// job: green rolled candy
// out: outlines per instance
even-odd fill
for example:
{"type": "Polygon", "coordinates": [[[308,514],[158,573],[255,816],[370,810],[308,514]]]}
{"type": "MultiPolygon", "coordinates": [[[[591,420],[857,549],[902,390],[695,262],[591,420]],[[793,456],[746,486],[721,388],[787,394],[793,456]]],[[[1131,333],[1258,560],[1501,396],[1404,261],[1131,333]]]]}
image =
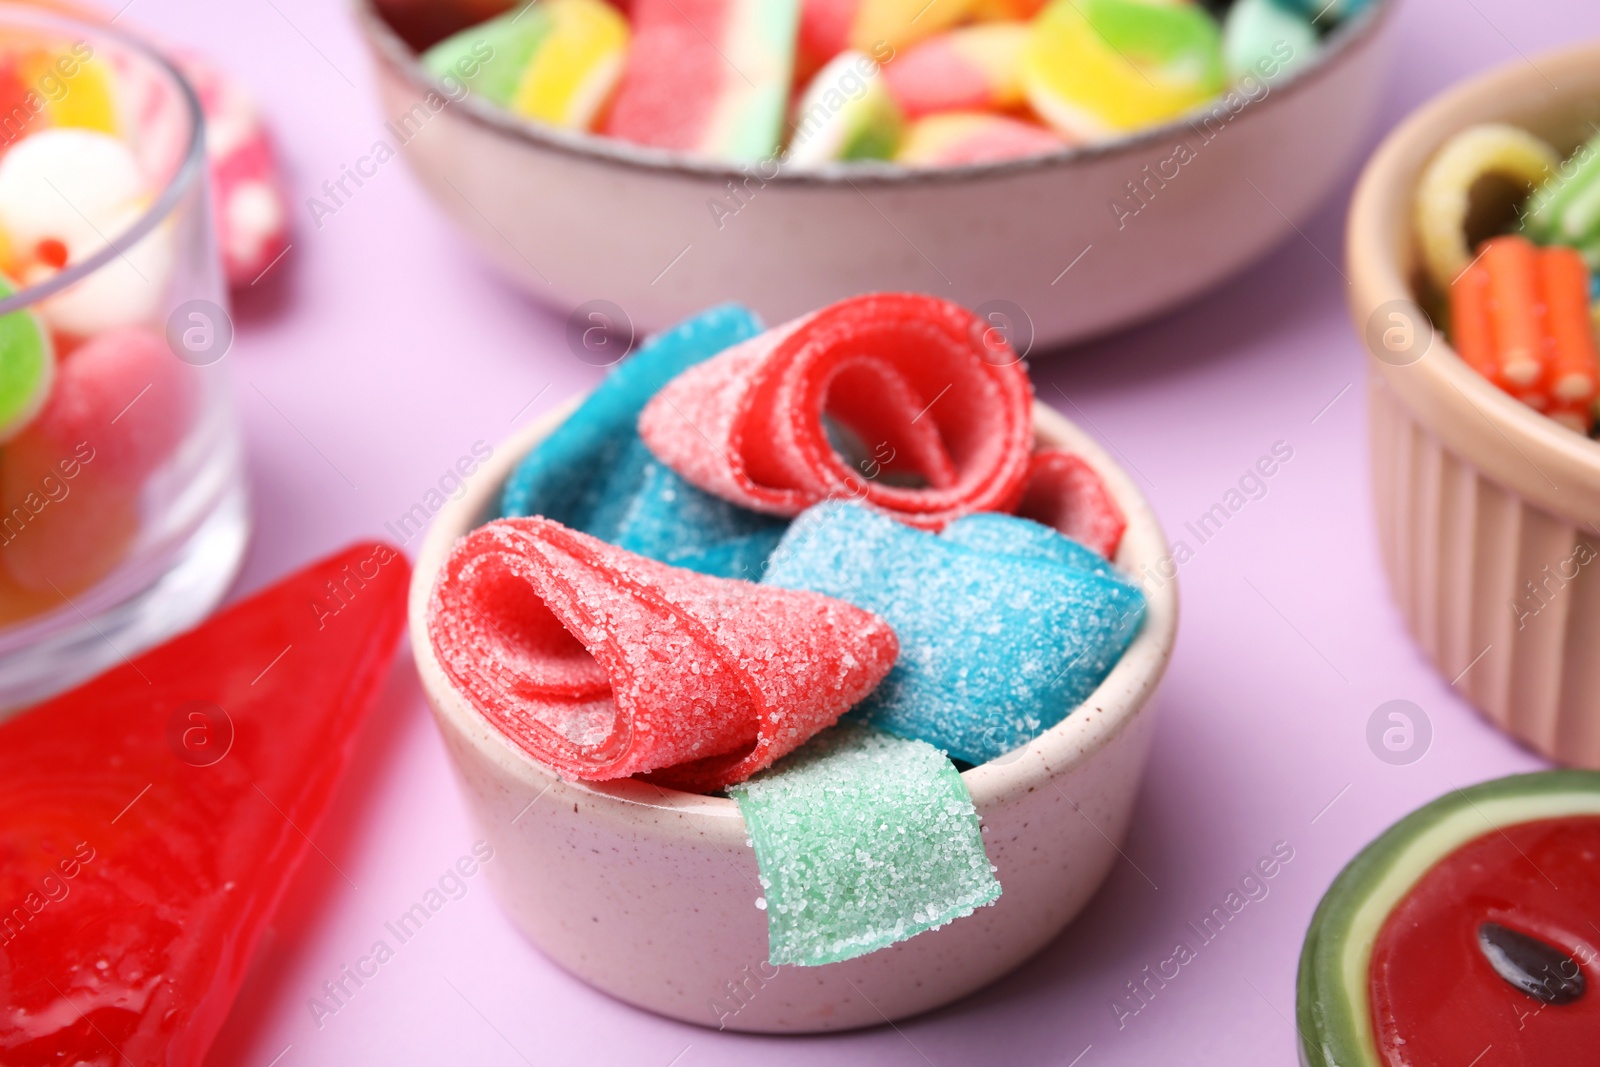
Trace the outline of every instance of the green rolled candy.
{"type": "Polygon", "coordinates": [[[944,754],[924,742],[904,740],[866,726],[846,723],[823,732],[768,770],[728,790],[740,807],[756,852],[768,920],[771,963],[815,966],[859,957],[961,917],[998,899],[1001,890],[983,846],[976,810],[960,774],[944,754]]]}

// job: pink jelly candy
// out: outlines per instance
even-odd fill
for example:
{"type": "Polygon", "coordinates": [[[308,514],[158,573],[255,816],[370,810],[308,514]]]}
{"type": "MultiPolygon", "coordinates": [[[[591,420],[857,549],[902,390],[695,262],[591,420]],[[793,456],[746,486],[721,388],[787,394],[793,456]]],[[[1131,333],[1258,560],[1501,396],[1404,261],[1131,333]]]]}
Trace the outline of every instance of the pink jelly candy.
{"type": "Polygon", "coordinates": [[[779,326],[686,371],[659,392],[639,418],[640,435],[654,454],[695,486],[746,508],[791,516],[826,498],[859,499],[918,528],[937,530],[962,515],[982,510],[1009,510],[1019,501],[1030,465],[1032,388],[1017,356],[982,320],[959,305],[921,294],[893,293],[854,297],[779,326]]]}
{"type": "Polygon", "coordinates": [[[95,476],[128,485],[137,484],[166,459],[187,433],[193,418],[197,371],[173,356],[162,334],[140,325],[111,329],[82,344],[61,362],[51,395],[28,432],[50,441],[61,456],[69,455],[86,441],[92,449],[95,476]]]}
{"type": "Polygon", "coordinates": [[[1114,558],[1127,524],[1125,516],[1096,472],[1079,456],[1062,450],[1044,449],[1034,454],[1027,487],[1015,514],[1051,527],[1109,559],[1114,558]]]}
{"type": "Polygon", "coordinates": [[[219,242],[229,285],[248,286],[287,249],[289,216],[283,182],[269,136],[252,99],[236,81],[190,53],[177,56],[176,61],[195,88],[205,116],[208,159],[219,242]]]}
{"type": "Polygon", "coordinates": [[[877,616],[830,597],[711,577],[647,560],[545,518],[495,520],[459,541],[432,591],[427,617],[431,643],[446,674],[491,723],[531,755],[563,776],[600,781],[651,772],[655,782],[700,793],[745,779],[803,743],[867,695],[894,665],[899,645],[890,626],[877,616]]]}

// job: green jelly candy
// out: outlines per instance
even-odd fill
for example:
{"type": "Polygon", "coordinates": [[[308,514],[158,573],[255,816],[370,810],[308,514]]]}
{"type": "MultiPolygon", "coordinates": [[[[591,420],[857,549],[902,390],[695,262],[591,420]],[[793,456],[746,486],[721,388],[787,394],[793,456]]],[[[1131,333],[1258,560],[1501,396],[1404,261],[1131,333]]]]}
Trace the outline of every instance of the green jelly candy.
{"type": "Polygon", "coordinates": [[[1524,234],[1539,243],[1572,245],[1581,248],[1600,240],[1600,135],[1581,146],[1550,175],[1531,195],[1525,207],[1521,227],[1524,234]]]}
{"type": "Polygon", "coordinates": [[[1320,48],[1317,31],[1307,18],[1282,6],[1274,0],[1237,0],[1227,13],[1223,27],[1223,55],[1229,75],[1236,80],[1250,74],[1273,82],[1308,64],[1320,48]]]}
{"type": "Polygon", "coordinates": [[[456,78],[473,93],[502,106],[509,106],[517,90],[522,74],[543,41],[553,30],[553,18],[538,3],[518,6],[502,15],[461,31],[429,48],[422,57],[422,65],[439,79],[456,78]]]}
{"type": "MultiPolygon", "coordinates": [[[[0,442],[13,437],[30,423],[47,399],[54,376],[54,354],[49,335],[35,315],[27,310],[19,310],[0,316],[0,442]]],[[[0,299],[8,298],[16,291],[8,281],[0,278],[0,299]]]]}
{"type": "Polygon", "coordinates": [[[924,742],[904,740],[866,726],[845,723],[826,731],[766,771],[728,790],[738,804],[755,848],[768,918],[771,963],[815,966],[855,958],[948,923],[996,900],[1002,891],[983,847],[977,813],[960,774],[942,753],[924,742]]]}

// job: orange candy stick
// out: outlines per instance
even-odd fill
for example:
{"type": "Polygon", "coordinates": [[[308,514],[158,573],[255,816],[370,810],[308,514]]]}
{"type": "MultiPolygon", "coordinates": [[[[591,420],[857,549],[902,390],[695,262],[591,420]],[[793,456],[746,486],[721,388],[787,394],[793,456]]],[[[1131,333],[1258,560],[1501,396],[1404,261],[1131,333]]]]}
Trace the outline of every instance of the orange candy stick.
{"type": "Polygon", "coordinates": [[[1451,339],[1458,353],[1465,362],[1487,380],[1504,387],[1491,321],[1489,301],[1489,276],[1487,267],[1480,260],[1471,264],[1456,277],[1450,288],[1451,339]]]}
{"type": "Polygon", "coordinates": [[[1597,352],[1588,299],[1590,284],[1589,270],[1581,255],[1573,249],[1558,246],[1542,249],[1539,256],[1540,279],[1545,311],[1546,356],[1549,369],[1547,377],[1551,397],[1559,406],[1572,405],[1586,413],[1600,386],[1600,356],[1597,352]]]}
{"type": "Polygon", "coordinates": [[[1524,238],[1515,235],[1495,238],[1485,243],[1480,260],[1488,272],[1490,321],[1502,376],[1514,390],[1527,390],[1539,381],[1544,366],[1539,293],[1539,259],[1537,247],[1524,238]]]}

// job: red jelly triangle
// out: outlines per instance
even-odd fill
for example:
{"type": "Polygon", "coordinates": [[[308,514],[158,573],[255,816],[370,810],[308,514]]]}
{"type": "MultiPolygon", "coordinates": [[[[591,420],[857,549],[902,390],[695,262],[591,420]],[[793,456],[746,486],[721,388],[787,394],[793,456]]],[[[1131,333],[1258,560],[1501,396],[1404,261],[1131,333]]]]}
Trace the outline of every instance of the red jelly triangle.
{"type": "Polygon", "coordinates": [[[1109,559],[1114,558],[1127,524],[1125,516],[1096,472],[1081,457],[1065,451],[1046,449],[1034,454],[1027,486],[1016,514],[1051,527],[1109,559]]]}
{"type": "Polygon", "coordinates": [[[970,311],[950,302],[919,294],[891,293],[851,298],[768,331],[684,372],[660,391],[640,416],[639,431],[653,453],[683,477],[705,491],[754,510],[789,516],[827,498],[857,498],[918,528],[937,530],[965,513],[1013,508],[1023,492],[1032,444],[1031,387],[1020,361],[998,333],[970,311]],[[829,424],[846,429],[860,443],[863,455],[849,461],[837,452],[828,432],[829,424]]]}
{"type": "Polygon", "coordinates": [[[409,564],[387,545],[365,544],[345,550],[224,611],[202,626],[0,726],[0,1032],[0,1064],[200,1065],[238,990],[253,951],[325,811],[350,754],[354,733],[381,686],[403,629],[409,564]]]}
{"type": "Polygon", "coordinates": [[[744,779],[805,742],[869,693],[894,664],[899,644],[890,626],[878,617],[830,597],[713,577],[657,563],[540,517],[496,520],[461,539],[447,561],[429,602],[429,635],[444,671],[480,713],[529,754],[566,777],[599,780],[650,772],[654,781],[693,791],[711,791],[744,779]]]}

